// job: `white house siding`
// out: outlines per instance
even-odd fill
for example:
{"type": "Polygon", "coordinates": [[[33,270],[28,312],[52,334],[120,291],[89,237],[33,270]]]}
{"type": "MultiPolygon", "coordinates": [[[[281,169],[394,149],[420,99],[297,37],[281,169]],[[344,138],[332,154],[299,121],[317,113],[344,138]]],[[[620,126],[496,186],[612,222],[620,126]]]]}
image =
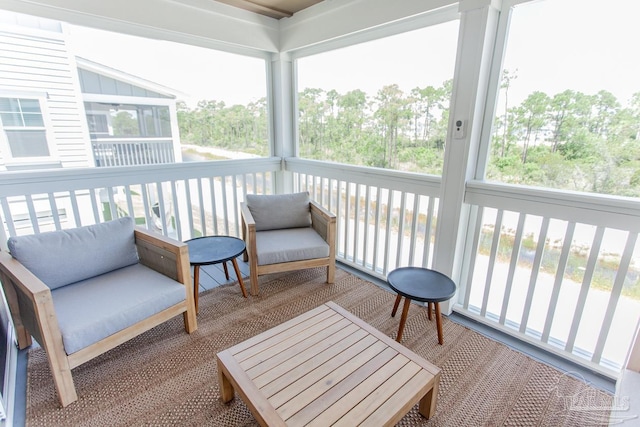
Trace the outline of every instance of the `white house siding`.
{"type": "MultiPolygon", "coordinates": [[[[63,33],[46,29],[12,25],[0,20],[0,91],[11,91],[38,92],[47,94],[45,120],[49,120],[49,138],[53,139],[49,144],[56,146],[51,160],[60,161],[62,167],[84,167],[93,166],[93,160],[90,149],[89,137],[78,79],[75,59],[68,53],[63,33]]],[[[6,155],[1,153],[0,163],[5,166],[7,160],[6,155]]]]}

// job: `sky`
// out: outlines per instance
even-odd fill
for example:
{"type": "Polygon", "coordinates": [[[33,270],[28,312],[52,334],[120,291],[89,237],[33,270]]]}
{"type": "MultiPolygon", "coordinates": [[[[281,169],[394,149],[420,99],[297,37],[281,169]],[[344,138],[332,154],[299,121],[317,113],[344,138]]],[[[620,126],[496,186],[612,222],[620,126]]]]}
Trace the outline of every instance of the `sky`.
{"type": "MultiPolygon", "coordinates": [[[[516,71],[517,78],[511,86],[509,95],[514,104],[520,102],[534,90],[541,90],[551,96],[566,89],[575,89],[591,95],[604,88],[617,96],[624,105],[633,93],[640,92],[640,58],[637,45],[640,40],[640,28],[635,21],[640,14],[640,0],[547,0],[523,4],[514,9],[504,68],[516,71]]],[[[178,90],[187,95],[185,100],[192,106],[200,99],[223,100],[227,105],[246,104],[266,96],[266,73],[264,60],[165,41],[152,40],[69,25],[69,42],[76,54],[178,90]]],[[[356,88],[373,95],[384,85],[397,83],[406,93],[415,87],[436,86],[453,77],[459,21],[455,21],[300,59],[299,63],[298,88],[313,87],[345,93],[356,88]]]]}
{"type": "Polygon", "coordinates": [[[441,86],[443,82],[453,77],[459,23],[454,21],[340,49],[302,58],[298,62],[298,81],[299,89],[314,88],[334,89],[342,94],[355,89],[360,89],[369,94],[375,94],[383,85],[398,84],[403,91],[407,92],[416,87],[441,86]]]}
{"type": "Polygon", "coordinates": [[[637,20],[640,15],[640,0],[548,0],[517,6],[512,15],[508,49],[505,56],[504,69],[517,70],[514,90],[508,94],[521,101],[531,92],[530,88],[536,86],[551,96],[568,89],[578,90],[588,94],[594,94],[603,89],[611,92],[625,105],[633,93],[640,92],[640,57],[639,53],[640,31],[637,20]]]}
{"type": "Polygon", "coordinates": [[[192,107],[201,99],[223,101],[228,105],[240,104],[245,105],[266,96],[266,68],[264,60],[220,51],[166,41],[149,39],[71,25],[67,25],[69,47],[76,55],[177,90],[187,96],[180,96],[192,107]]]}

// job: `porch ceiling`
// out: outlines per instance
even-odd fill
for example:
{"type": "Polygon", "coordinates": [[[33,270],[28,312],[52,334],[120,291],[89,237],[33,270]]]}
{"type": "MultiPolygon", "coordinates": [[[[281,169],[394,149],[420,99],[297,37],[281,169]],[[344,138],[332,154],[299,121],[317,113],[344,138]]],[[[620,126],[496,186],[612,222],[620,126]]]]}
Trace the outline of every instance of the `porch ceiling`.
{"type": "Polygon", "coordinates": [[[324,0],[216,0],[216,1],[253,12],[277,19],[294,16],[292,15],[315,4],[319,3],[324,0]]]}

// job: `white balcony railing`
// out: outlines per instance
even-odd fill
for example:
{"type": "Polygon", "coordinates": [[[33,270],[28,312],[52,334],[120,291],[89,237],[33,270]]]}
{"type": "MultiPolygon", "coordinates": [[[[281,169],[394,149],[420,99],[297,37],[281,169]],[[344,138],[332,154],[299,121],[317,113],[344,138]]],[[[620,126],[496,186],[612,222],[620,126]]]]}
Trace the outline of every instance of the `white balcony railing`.
{"type": "Polygon", "coordinates": [[[361,167],[295,158],[287,158],[286,169],[294,173],[295,189],[299,191],[308,190],[313,197],[337,215],[337,257],[343,262],[377,277],[385,278],[388,272],[400,266],[432,266],[433,249],[440,182],[439,177],[374,168],[361,167]]]}
{"type": "MultiPolygon", "coordinates": [[[[0,175],[0,202],[4,226],[0,232],[9,236],[27,234],[92,224],[130,214],[140,224],[169,236],[182,240],[207,234],[240,235],[238,204],[247,192],[260,194],[273,192],[272,173],[280,169],[280,158],[266,158],[235,161],[199,162],[127,167],[68,169],[33,172],[7,172],[0,175]]],[[[2,236],[2,244],[6,245],[6,236],[2,236]]]]}
{"type": "Polygon", "coordinates": [[[600,195],[526,188],[481,182],[467,183],[465,202],[478,212],[467,236],[472,248],[461,283],[457,310],[510,334],[610,376],[615,376],[623,362],[632,339],[640,312],[640,201],[600,195]]]}
{"type": "Polygon", "coordinates": [[[95,162],[97,167],[127,166],[157,164],[166,164],[175,162],[174,147],[174,142],[172,138],[126,138],[122,139],[118,138],[104,138],[92,140],[92,145],[95,162]]]}
{"type": "MultiPolygon", "coordinates": [[[[440,191],[440,177],[291,158],[266,158],[124,167],[1,173],[0,178],[0,213],[4,226],[0,230],[3,246],[7,237],[91,224],[124,215],[133,215],[138,223],[181,240],[208,234],[240,235],[238,205],[247,193],[263,194],[274,193],[274,173],[284,170],[291,173],[294,191],[306,190],[318,201],[338,215],[338,260],[382,279],[394,268],[409,265],[430,267],[438,244],[434,241],[440,191]]],[[[612,376],[624,357],[639,317],[640,209],[639,201],[594,195],[530,189],[471,181],[467,187],[465,202],[470,206],[472,222],[468,234],[458,294],[454,309],[485,323],[596,370],[612,376]]]]}

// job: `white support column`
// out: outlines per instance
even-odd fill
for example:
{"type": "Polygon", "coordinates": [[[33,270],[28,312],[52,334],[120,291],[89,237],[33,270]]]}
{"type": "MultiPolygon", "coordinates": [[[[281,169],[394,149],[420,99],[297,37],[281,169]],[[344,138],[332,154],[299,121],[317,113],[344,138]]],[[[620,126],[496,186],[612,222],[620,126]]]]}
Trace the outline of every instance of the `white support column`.
{"type": "MultiPolygon", "coordinates": [[[[461,0],[460,4],[461,20],[456,63],[444,162],[443,178],[441,188],[433,268],[451,277],[458,286],[458,296],[464,285],[460,283],[467,225],[469,221],[469,207],[464,204],[465,185],[467,181],[474,178],[478,156],[483,117],[501,2],[497,0],[461,0]]],[[[450,314],[457,296],[445,304],[441,304],[443,313],[450,314]]]]}
{"type": "MultiPolygon", "coordinates": [[[[271,121],[272,125],[271,138],[273,144],[272,155],[283,158],[295,156],[294,114],[293,69],[293,63],[289,53],[273,54],[269,75],[271,83],[270,87],[271,93],[271,121]]],[[[280,171],[276,175],[275,189],[276,193],[286,193],[293,191],[293,177],[291,172],[280,171]]]]}
{"type": "Polygon", "coordinates": [[[640,373],[640,322],[639,320],[636,330],[633,340],[632,340],[628,355],[625,364],[625,368],[636,372],[640,373]]]}
{"type": "Polygon", "coordinates": [[[179,126],[177,118],[177,109],[175,103],[171,103],[169,106],[170,114],[170,124],[172,136],[174,155],[175,162],[178,163],[182,162],[182,154],[180,134],[179,130],[179,126]]]}

